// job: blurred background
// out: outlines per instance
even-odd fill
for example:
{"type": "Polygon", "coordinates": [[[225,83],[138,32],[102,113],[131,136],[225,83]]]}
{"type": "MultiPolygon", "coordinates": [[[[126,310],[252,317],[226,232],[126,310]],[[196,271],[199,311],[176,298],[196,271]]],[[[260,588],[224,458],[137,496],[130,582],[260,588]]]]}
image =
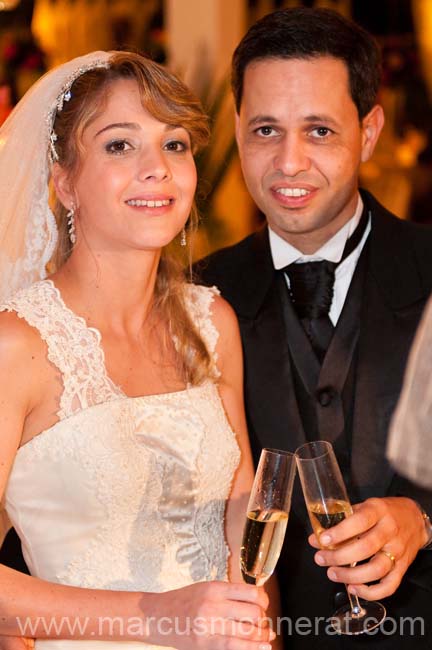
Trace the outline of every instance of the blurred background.
{"type": "Polygon", "coordinates": [[[229,86],[229,69],[232,52],[247,28],[260,17],[276,9],[303,5],[329,7],[353,18],[376,36],[383,50],[384,75],[380,99],[385,108],[387,123],[374,157],[362,170],[362,185],[372,191],[383,204],[401,218],[432,223],[432,0],[109,0],[0,0],[0,123],[7,117],[13,106],[34,81],[48,69],[78,55],[97,49],[130,49],[145,53],[178,73],[198,94],[211,118],[213,134],[211,146],[199,159],[201,225],[195,244],[195,257],[199,257],[219,247],[236,242],[257,227],[261,218],[251,200],[243,183],[234,140],[233,106],[229,86]]]}

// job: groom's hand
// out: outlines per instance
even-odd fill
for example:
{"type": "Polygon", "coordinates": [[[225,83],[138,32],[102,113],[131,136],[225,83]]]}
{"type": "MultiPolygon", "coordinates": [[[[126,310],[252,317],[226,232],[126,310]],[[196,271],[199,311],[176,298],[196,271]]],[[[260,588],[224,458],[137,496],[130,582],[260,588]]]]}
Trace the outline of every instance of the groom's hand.
{"type": "Polygon", "coordinates": [[[368,600],[373,600],[389,596],[395,592],[409,566],[427,540],[423,517],[415,501],[404,497],[370,498],[353,507],[354,513],[336,526],[322,533],[319,542],[314,534],[310,536],[309,541],[313,547],[321,550],[314,556],[317,565],[329,567],[327,574],[331,581],[346,583],[350,592],[368,600]],[[349,566],[364,560],[369,560],[355,567],[349,566]],[[380,581],[369,586],[365,583],[380,581]]]}

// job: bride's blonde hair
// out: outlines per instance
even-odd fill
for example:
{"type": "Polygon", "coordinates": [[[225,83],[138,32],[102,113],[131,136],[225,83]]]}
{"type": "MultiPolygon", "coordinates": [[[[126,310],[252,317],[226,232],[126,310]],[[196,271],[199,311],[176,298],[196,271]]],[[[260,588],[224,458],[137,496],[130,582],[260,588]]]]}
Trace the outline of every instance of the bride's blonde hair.
{"type": "MultiPolygon", "coordinates": [[[[182,82],[163,67],[140,55],[128,52],[116,52],[109,58],[109,67],[98,67],[85,72],[75,80],[71,88],[71,96],[56,116],[54,123],[54,131],[56,135],[55,148],[59,163],[72,177],[78,173],[83,148],[82,141],[83,132],[103,109],[108,96],[109,85],[120,79],[131,79],[137,82],[143,107],[154,117],[165,124],[184,127],[190,135],[194,155],[208,143],[209,136],[208,121],[199,102],[182,82]]],[[[157,275],[154,306],[168,327],[169,334],[176,345],[178,371],[185,382],[196,385],[212,374],[212,363],[206,347],[190,318],[184,302],[184,287],[186,280],[183,270],[184,264],[174,250],[175,246],[167,246],[162,252],[157,275]]],[[[66,209],[56,198],[54,209],[59,231],[59,239],[53,258],[53,268],[59,268],[66,261],[71,252],[66,213],[66,209]]],[[[198,215],[194,202],[188,222],[188,231],[196,229],[198,215]]]]}

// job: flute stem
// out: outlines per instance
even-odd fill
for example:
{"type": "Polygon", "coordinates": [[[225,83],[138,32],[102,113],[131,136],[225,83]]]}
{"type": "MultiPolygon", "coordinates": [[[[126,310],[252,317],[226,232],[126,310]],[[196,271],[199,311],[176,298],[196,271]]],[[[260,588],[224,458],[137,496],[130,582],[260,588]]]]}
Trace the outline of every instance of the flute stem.
{"type": "Polygon", "coordinates": [[[365,609],[361,606],[357,595],[351,594],[347,588],[347,592],[350,604],[351,610],[351,614],[352,618],[358,619],[363,617],[366,613],[365,609]]]}

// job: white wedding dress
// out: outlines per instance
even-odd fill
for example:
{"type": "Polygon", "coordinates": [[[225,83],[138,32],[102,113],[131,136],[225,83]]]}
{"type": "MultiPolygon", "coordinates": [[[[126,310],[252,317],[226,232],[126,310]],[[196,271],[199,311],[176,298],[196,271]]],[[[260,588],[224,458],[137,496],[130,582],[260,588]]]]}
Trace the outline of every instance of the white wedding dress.
{"type": "MultiPolygon", "coordinates": [[[[129,398],[107,376],[99,331],[86,326],[85,321],[67,308],[53,282],[45,280],[19,292],[0,308],[16,312],[38,331],[47,345],[49,360],[62,372],[63,389],[57,423],[38,435],[18,450],[8,483],[5,498],[6,511],[22,542],[24,556],[32,575],[57,583],[99,589],[161,592],[201,581],[226,580],[228,551],[224,535],[224,508],[239,457],[238,445],[226,418],[216,385],[212,381],[172,393],[129,398]]],[[[214,360],[218,333],[210,319],[214,290],[188,284],[186,291],[188,309],[214,360]]],[[[77,640],[41,640],[36,642],[37,650],[82,648],[151,648],[145,643],[77,640]]]]}

